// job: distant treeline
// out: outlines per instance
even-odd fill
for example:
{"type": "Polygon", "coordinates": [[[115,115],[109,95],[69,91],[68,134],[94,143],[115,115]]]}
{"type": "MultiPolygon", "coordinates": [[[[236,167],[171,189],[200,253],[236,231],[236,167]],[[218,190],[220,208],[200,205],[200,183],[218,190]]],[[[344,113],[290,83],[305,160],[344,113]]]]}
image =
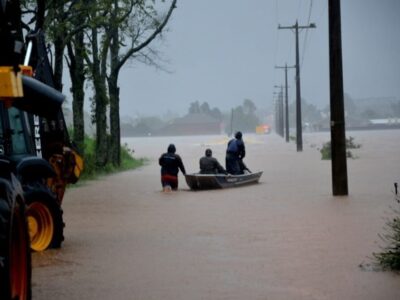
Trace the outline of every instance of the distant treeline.
{"type": "MultiPolygon", "coordinates": [[[[381,97],[361,99],[353,99],[350,95],[346,94],[344,95],[345,109],[345,120],[347,128],[367,129],[370,128],[381,128],[391,126],[397,126],[394,124],[374,124],[375,120],[389,120],[387,121],[400,119],[400,100],[393,97],[381,97]]],[[[303,126],[312,130],[329,130],[330,118],[330,108],[328,106],[323,109],[318,109],[315,105],[308,103],[306,99],[302,99],[302,116],[303,126]]],[[[289,121],[290,127],[295,127],[295,114],[296,108],[294,102],[289,105],[289,121]]]]}
{"type": "Polygon", "coordinates": [[[221,112],[220,108],[214,107],[212,109],[208,102],[201,103],[197,101],[190,103],[187,113],[182,117],[177,117],[172,119],[164,120],[160,117],[153,116],[139,118],[130,122],[121,122],[121,128],[122,136],[149,136],[172,135],[210,134],[220,134],[222,133],[231,134],[231,131],[255,132],[256,126],[260,124],[260,119],[257,115],[257,106],[249,99],[245,99],[242,104],[227,112],[221,112]]]}

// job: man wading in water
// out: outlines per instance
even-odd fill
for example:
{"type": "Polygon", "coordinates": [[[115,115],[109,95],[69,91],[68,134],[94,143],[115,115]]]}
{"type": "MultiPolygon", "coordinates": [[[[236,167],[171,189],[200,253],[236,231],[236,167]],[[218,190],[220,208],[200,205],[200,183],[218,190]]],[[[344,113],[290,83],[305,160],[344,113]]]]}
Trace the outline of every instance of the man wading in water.
{"type": "Polygon", "coordinates": [[[159,164],[161,167],[161,181],[164,193],[169,191],[178,189],[178,173],[180,169],[185,176],[186,172],[181,158],[178,154],[175,154],[176,148],[174,144],[170,144],[167,149],[167,153],[162,154],[159,160],[159,164]]]}

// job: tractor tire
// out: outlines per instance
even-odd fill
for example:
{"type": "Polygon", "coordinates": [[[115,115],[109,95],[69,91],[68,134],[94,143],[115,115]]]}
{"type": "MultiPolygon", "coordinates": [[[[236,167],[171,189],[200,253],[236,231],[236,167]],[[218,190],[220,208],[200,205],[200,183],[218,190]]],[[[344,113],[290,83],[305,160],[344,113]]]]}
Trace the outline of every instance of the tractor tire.
{"type": "Polygon", "coordinates": [[[0,299],[11,300],[15,299],[24,300],[31,300],[31,254],[29,236],[26,217],[25,205],[22,196],[22,191],[18,194],[12,185],[1,179],[0,186],[0,299]]]}
{"type": "Polygon", "coordinates": [[[60,248],[64,239],[63,230],[64,232],[63,212],[61,207],[57,202],[55,195],[45,186],[41,184],[36,184],[38,185],[25,187],[24,195],[27,208],[27,213],[28,225],[31,243],[31,249],[35,251],[43,251],[49,248],[60,248]]]}

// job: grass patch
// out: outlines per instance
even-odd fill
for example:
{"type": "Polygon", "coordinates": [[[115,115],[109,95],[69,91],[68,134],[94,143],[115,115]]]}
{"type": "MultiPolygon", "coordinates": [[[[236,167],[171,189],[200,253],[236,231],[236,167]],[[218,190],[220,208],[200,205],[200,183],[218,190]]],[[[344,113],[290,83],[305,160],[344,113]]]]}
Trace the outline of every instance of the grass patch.
{"type": "Polygon", "coordinates": [[[80,178],[79,181],[93,180],[101,176],[118,172],[134,169],[144,165],[146,163],[146,159],[142,158],[138,159],[133,157],[134,150],[129,148],[127,144],[122,145],[121,150],[121,164],[118,168],[109,163],[102,167],[98,167],[96,164],[95,147],[95,140],[86,136],[84,144],[85,150],[84,165],[84,169],[80,178]]]}

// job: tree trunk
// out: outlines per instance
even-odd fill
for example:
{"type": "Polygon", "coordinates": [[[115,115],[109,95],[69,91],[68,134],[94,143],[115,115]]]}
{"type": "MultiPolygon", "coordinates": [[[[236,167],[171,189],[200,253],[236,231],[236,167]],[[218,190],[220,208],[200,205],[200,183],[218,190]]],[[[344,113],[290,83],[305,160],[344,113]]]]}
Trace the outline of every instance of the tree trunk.
{"type": "Polygon", "coordinates": [[[84,99],[85,95],[84,88],[85,77],[84,64],[83,54],[84,50],[84,36],[83,32],[79,32],[76,37],[76,51],[77,55],[76,60],[76,67],[74,77],[75,77],[72,84],[73,92],[73,102],[72,106],[73,110],[73,122],[74,134],[73,138],[81,154],[84,155],[84,115],[84,99]]]}
{"type": "MultiPolygon", "coordinates": [[[[63,68],[63,64],[65,44],[64,40],[65,36],[65,31],[62,25],[58,27],[60,27],[54,40],[54,88],[62,93],[63,84],[62,86],[63,68]]],[[[63,1],[56,0],[54,4],[55,15],[57,20],[62,24],[64,23],[63,17],[64,13],[64,5],[63,1]]]]}
{"type": "Polygon", "coordinates": [[[94,114],[96,123],[96,164],[98,167],[102,167],[106,165],[108,160],[107,143],[107,120],[106,115],[107,99],[105,77],[101,74],[100,65],[100,59],[98,45],[98,33],[96,28],[92,28],[92,53],[93,59],[92,70],[93,82],[95,93],[94,97],[95,105],[95,110],[94,114]]]}
{"type": "Polygon", "coordinates": [[[83,32],[79,32],[74,39],[75,52],[72,48],[72,43],[68,43],[68,53],[70,60],[70,66],[69,66],[71,81],[71,91],[73,98],[72,106],[73,112],[73,139],[81,155],[84,156],[84,95],[85,97],[84,88],[85,77],[84,70],[84,61],[83,57],[85,49],[84,48],[84,36],[83,32]]]}
{"type": "Polygon", "coordinates": [[[111,134],[110,143],[111,141],[110,150],[110,155],[111,161],[114,166],[120,166],[121,162],[120,154],[121,150],[120,124],[119,105],[119,87],[117,86],[118,78],[118,74],[111,74],[111,75],[108,81],[109,94],[110,98],[110,136],[111,134]]]}
{"type": "Polygon", "coordinates": [[[111,55],[110,64],[110,75],[108,79],[108,85],[110,101],[110,136],[111,134],[110,143],[110,155],[111,161],[114,166],[120,166],[121,162],[120,156],[121,148],[120,126],[119,103],[119,91],[118,82],[119,68],[118,70],[119,58],[118,60],[120,47],[119,40],[119,31],[118,24],[116,21],[118,6],[118,1],[116,0],[114,2],[114,7],[112,11],[112,17],[111,24],[114,24],[110,33],[111,40],[110,49],[110,57],[111,55]]]}
{"type": "Polygon", "coordinates": [[[110,100],[110,121],[111,143],[111,156],[112,162],[115,166],[119,166],[121,162],[120,154],[121,150],[120,116],[119,113],[119,94],[118,81],[119,73],[122,67],[135,53],[140,51],[148,45],[160,34],[167,23],[171,15],[173,10],[176,6],[176,0],[173,0],[167,14],[159,25],[148,38],[136,47],[131,47],[125,54],[121,55],[120,50],[120,28],[119,26],[121,21],[118,21],[119,1],[114,0],[113,7],[111,11],[111,27],[108,33],[111,40],[110,49],[110,53],[111,57],[110,62],[110,74],[108,80],[108,84],[110,100]]]}
{"type": "Polygon", "coordinates": [[[61,37],[57,37],[54,42],[55,51],[54,54],[54,88],[59,91],[62,92],[63,85],[62,84],[63,64],[64,44],[64,42],[61,37]]]}

